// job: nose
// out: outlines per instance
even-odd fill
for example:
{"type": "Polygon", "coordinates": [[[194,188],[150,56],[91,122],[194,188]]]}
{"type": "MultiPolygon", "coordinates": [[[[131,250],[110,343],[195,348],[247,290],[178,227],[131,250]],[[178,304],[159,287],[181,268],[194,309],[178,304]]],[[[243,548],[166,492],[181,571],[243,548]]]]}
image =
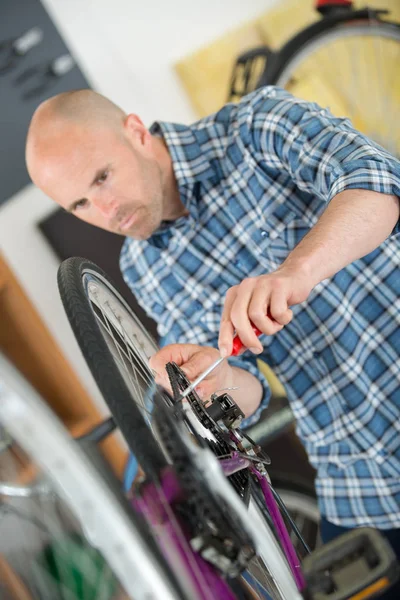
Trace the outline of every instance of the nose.
{"type": "Polygon", "coordinates": [[[95,196],[91,198],[92,203],[102,216],[109,219],[115,216],[118,210],[119,204],[116,198],[113,196],[104,197],[103,195],[101,196],[95,196]]]}

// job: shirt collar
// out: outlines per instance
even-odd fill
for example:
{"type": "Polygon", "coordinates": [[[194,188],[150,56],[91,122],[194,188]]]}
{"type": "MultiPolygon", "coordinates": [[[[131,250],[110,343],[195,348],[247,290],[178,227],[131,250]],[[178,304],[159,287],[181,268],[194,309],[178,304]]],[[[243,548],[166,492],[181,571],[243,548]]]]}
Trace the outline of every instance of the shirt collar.
{"type": "Polygon", "coordinates": [[[205,180],[216,179],[217,174],[206,156],[206,152],[201,146],[201,134],[185,125],[160,122],[154,122],[150,128],[150,134],[163,137],[171,157],[175,176],[182,202],[189,212],[189,216],[179,218],[174,221],[162,222],[160,226],[149,239],[149,243],[156,242],[153,237],[161,235],[164,239],[167,232],[171,233],[171,229],[179,229],[194,228],[198,220],[198,205],[200,182],[205,180]]]}
{"type": "Polygon", "coordinates": [[[155,122],[150,128],[150,134],[162,136],[167,146],[172,159],[175,176],[178,184],[179,189],[183,186],[189,186],[199,181],[216,178],[216,173],[206,156],[206,152],[201,146],[201,133],[191,128],[184,125],[161,122],[155,122]]]}

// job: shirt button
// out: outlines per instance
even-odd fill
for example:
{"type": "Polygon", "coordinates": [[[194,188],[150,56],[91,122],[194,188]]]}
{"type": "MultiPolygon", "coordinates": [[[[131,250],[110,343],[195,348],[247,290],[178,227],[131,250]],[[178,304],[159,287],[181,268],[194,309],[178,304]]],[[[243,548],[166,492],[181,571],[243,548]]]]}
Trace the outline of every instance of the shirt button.
{"type": "Polygon", "coordinates": [[[261,236],[264,238],[268,236],[268,232],[265,230],[261,230],[261,236]]]}

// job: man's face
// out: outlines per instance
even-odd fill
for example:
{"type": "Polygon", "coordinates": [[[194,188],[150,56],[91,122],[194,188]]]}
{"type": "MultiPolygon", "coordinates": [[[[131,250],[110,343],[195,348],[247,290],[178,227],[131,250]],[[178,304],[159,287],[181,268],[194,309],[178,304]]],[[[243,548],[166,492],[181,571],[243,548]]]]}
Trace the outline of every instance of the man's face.
{"type": "Polygon", "coordinates": [[[112,232],[137,239],[147,239],[160,226],[163,210],[163,191],[162,172],[149,143],[142,144],[139,136],[132,138],[123,131],[119,133],[107,129],[84,132],[71,129],[61,147],[58,143],[55,152],[42,165],[39,186],[62,207],[84,221],[112,232]]]}

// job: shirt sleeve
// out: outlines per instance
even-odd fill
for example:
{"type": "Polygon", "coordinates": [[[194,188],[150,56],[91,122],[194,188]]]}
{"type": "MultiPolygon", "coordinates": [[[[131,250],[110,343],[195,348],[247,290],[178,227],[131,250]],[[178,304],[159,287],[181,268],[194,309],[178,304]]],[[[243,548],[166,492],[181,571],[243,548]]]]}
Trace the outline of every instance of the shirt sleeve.
{"type": "MultiPolygon", "coordinates": [[[[271,395],[271,391],[268,382],[266,378],[257,367],[256,356],[244,356],[228,358],[229,363],[233,366],[243,369],[249,372],[259,380],[263,389],[263,394],[260,405],[252,415],[243,420],[241,428],[245,429],[258,421],[263,410],[268,406],[271,395]]],[[[217,337],[211,332],[197,325],[186,329],[176,322],[171,328],[168,334],[160,339],[160,346],[176,343],[194,343],[218,348],[217,337]]],[[[247,390],[243,390],[244,395],[247,390]]]]}
{"type": "Polygon", "coordinates": [[[323,109],[316,104],[297,99],[287,92],[278,88],[266,87],[250,103],[250,137],[261,162],[273,168],[287,173],[299,189],[319,197],[323,202],[328,202],[339,193],[347,189],[365,189],[400,197],[400,162],[383,148],[353,128],[349,120],[333,116],[327,109],[323,109]]]}
{"type": "MultiPolygon", "coordinates": [[[[240,427],[244,429],[258,422],[263,411],[268,406],[271,395],[271,391],[267,380],[258,367],[255,358],[254,359],[250,356],[245,358],[237,357],[228,358],[229,363],[233,366],[236,366],[249,372],[259,380],[263,389],[263,395],[260,404],[254,413],[245,419],[244,419],[240,427]]],[[[246,393],[244,389],[242,393],[246,393]]]]}

